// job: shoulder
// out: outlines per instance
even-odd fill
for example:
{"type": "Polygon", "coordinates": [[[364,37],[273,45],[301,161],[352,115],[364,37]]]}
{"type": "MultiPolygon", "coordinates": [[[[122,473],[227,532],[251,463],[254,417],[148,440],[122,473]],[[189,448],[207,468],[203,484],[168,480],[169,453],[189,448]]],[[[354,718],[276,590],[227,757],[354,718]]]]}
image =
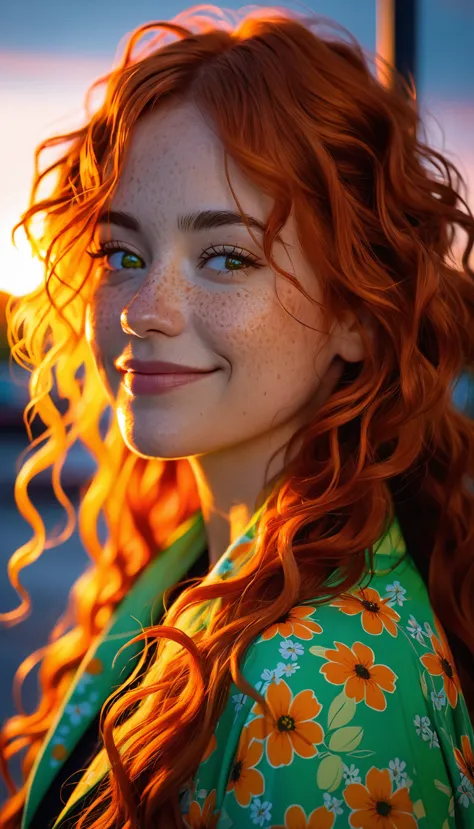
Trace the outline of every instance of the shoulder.
{"type": "Polygon", "coordinates": [[[271,626],[250,646],[241,669],[247,681],[265,698],[269,711],[231,686],[230,703],[232,717],[223,717],[216,731],[221,777],[223,772],[222,760],[231,749],[233,758],[225,786],[218,791],[218,808],[223,808],[238,828],[256,822],[248,810],[267,809],[274,827],[292,826],[291,820],[308,820],[315,809],[314,825],[328,827],[359,826],[369,802],[393,815],[400,812],[400,826],[448,829],[451,825],[469,826],[474,814],[474,789],[468,775],[472,730],[446,639],[434,615],[420,576],[409,559],[393,574],[376,576],[363,592],[357,589],[318,608],[309,602],[293,607],[287,616],[271,626]],[[240,696],[239,713],[235,701],[240,696]]]}

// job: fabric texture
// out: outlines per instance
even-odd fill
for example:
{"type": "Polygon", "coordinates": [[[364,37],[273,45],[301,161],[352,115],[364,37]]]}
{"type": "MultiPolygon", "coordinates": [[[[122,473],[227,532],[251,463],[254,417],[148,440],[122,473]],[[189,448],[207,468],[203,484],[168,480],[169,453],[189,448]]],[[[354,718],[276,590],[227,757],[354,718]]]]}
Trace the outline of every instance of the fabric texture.
{"type": "MultiPolygon", "coordinates": [[[[254,826],[276,829],[327,829],[349,827],[368,829],[474,829],[474,734],[446,637],[432,610],[424,582],[407,550],[396,518],[376,547],[375,570],[368,588],[357,586],[348,594],[316,609],[310,601],[294,606],[288,615],[264,631],[249,647],[240,669],[249,683],[265,697],[272,715],[267,719],[260,705],[231,684],[228,700],[191,785],[180,790],[183,825],[189,829],[243,829],[254,826]]],[[[242,536],[228,549],[211,573],[214,579],[237,571],[251,554],[260,510],[242,536]]],[[[108,768],[106,753],[100,752],[86,771],[54,827],[63,828],[70,810],[96,786],[108,768]]],[[[60,730],[72,717],[69,700],[47,738],[48,751],[65,742],[60,730]]],[[[213,608],[209,604],[189,617],[189,634],[203,628],[213,608]]],[[[135,587],[127,597],[128,621],[141,615],[135,587]]],[[[84,687],[84,703],[96,693],[93,672],[84,687]]],[[[180,539],[184,550],[197,524],[192,522],[180,539]]],[[[109,656],[102,662],[102,675],[105,680],[109,656]]],[[[155,596],[162,590],[158,579],[153,586],[155,596]]],[[[199,555],[199,538],[195,536],[195,559],[199,555]]],[[[117,608],[117,618],[123,618],[123,608],[117,608]]],[[[145,581],[150,589],[151,568],[145,581]]],[[[41,779],[41,762],[35,773],[41,779]]],[[[73,741],[64,750],[73,750],[73,741]]]]}

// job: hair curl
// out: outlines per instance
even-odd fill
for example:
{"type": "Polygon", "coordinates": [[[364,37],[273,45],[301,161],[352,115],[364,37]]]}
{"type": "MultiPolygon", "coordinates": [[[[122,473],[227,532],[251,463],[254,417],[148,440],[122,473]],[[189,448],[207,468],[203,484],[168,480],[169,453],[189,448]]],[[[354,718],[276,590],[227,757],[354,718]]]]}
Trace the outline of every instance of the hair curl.
{"type": "MultiPolygon", "coordinates": [[[[166,612],[165,625],[146,628],[142,638],[173,640],[184,645],[154,690],[152,741],[146,721],[136,730],[130,754],[118,755],[113,725],[145,691],[124,686],[103,706],[103,743],[115,767],[94,803],[103,809],[89,826],[96,828],[179,825],[178,787],[196,771],[223,708],[230,680],[263,706],[266,701],[246,683],[238,667],[248,646],[262,631],[301,601],[323,602],[351,588],[365,574],[365,549],[370,553],[396,511],[413,556],[428,585],[431,602],[452,644],[471,713],[474,700],[467,667],[474,650],[474,493],[474,423],[451,403],[452,383],[474,364],[474,274],[469,262],[474,240],[474,217],[461,193],[466,184],[453,164],[421,140],[415,93],[393,74],[389,85],[377,80],[358,42],[314,32],[320,21],[278,7],[241,17],[206,6],[192,8],[170,22],[153,22],[132,32],[119,65],[93,85],[86,100],[87,123],[81,129],[44,141],[37,149],[31,204],[20,221],[45,269],[45,283],[26,297],[9,300],[9,341],[14,359],[32,372],[25,421],[34,452],[18,473],[14,497],[35,535],[10,558],[9,576],[21,599],[20,607],[2,617],[10,625],[26,617],[31,601],[18,576],[45,548],[70,536],[77,517],[61,485],[61,469],[70,446],[79,440],[97,461],[97,470],[82,495],[78,518],[81,539],[93,563],[72,588],[67,612],[53,629],[48,644],[19,666],[17,682],[40,660],[41,699],[35,712],[7,719],[0,736],[2,769],[11,794],[0,815],[4,829],[17,827],[25,796],[25,784],[17,792],[6,762],[24,748],[23,770],[26,779],[55,713],[85,652],[148,562],[164,548],[171,533],[200,507],[194,478],[187,460],[164,461],[137,457],[124,444],[113,411],[104,438],[99,425],[108,405],[84,337],[85,311],[91,296],[91,261],[85,254],[98,215],[118,182],[130,131],[137,120],[168,101],[191,99],[219,135],[227,152],[255,184],[275,200],[262,245],[266,257],[279,274],[299,284],[273,261],[271,244],[293,209],[307,261],[317,264],[325,310],[334,319],[355,311],[368,354],[364,362],[346,366],[339,383],[312,423],[292,438],[286,450],[284,480],[271,482],[252,557],[239,576],[215,583],[190,585],[166,612]],[[61,538],[47,541],[43,522],[28,496],[27,485],[40,471],[52,469],[54,491],[68,517],[61,538]],[[173,627],[184,608],[219,597],[218,611],[204,638],[194,640],[173,627]],[[56,146],[63,152],[57,160],[40,173],[39,154],[56,146]],[[453,255],[456,230],[468,235],[460,262],[453,255]],[[62,415],[51,398],[53,384],[70,405],[62,415]],[[55,179],[49,197],[39,199],[38,188],[49,175],[55,179]],[[31,423],[37,414],[46,428],[33,442],[31,423]],[[105,545],[99,540],[97,524],[102,515],[109,530],[105,545]],[[367,313],[374,324],[374,341],[369,342],[362,320],[367,313]],[[91,95],[104,87],[104,100],[93,110],[91,95]],[[44,216],[43,230],[33,233],[32,220],[44,216]],[[326,582],[336,568],[341,578],[326,582]]],[[[86,827],[87,811],[76,826],[86,827]]]]}

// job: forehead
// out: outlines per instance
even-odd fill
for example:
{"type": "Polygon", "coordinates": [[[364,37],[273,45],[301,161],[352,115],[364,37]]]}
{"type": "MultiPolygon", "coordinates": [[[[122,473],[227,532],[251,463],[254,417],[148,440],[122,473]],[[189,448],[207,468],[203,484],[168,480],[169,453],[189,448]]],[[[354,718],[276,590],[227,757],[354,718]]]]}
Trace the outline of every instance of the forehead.
{"type": "MultiPolygon", "coordinates": [[[[165,106],[154,112],[148,114],[133,127],[126,150],[124,166],[113,199],[113,206],[132,212],[134,205],[142,213],[148,210],[157,211],[178,209],[183,212],[187,209],[193,210],[201,208],[235,209],[236,205],[226,179],[224,165],[224,147],[215,130],[208,125],[197,108],[189,102],[165,106]]],[[[272,200],[251,183],[229,156],[228,166],[231,183],[244,210],[265,220],[270,212],[272,200]]]]}

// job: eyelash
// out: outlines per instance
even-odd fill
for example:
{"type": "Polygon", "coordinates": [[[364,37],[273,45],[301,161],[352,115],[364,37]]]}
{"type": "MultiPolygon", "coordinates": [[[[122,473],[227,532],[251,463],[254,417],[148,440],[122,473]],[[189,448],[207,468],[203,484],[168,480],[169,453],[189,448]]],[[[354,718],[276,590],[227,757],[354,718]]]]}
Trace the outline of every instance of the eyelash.
{"type": "MultiPolygon", "coordinates": [[[[244,267],[237,269],[237,272],[245,271],[252,267],[258,268],[263,267],[254,256],[235,246],[228,246],[224,245],[218,246],[211,245],[211,246],[202,250],[199,256],[200,268],[204,267],[205,263],[216,256],[220,256],[233,257],[239,259],[244,263],[244,267]],[[212,250],[212,254],[204,258],[204,254],[208,252],[212,250]]],[[[120,242],[107,242],[98,246],[97,250],[88,250],[87,252],[90,257],[94,259],[104,259],[110,254],[116,252],[123,252],[141,258],[124,244],[120,242]]],[[[120,270],[134,270],[134,268],[112,268],[104,266],[106,270],[113,272],[120,270]]],[[[224,274],[232,273],[235,271],[229,270],[220,270],[215,273],[224,274]]]]}

